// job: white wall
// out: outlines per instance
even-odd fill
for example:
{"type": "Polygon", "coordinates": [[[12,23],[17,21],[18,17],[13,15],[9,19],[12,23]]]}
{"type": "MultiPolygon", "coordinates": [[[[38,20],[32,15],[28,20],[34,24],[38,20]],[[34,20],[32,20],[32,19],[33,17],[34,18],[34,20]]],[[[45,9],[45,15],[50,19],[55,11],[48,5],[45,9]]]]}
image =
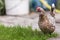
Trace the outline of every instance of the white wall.
{"type": "Polygon", "coordinates": [[[30,13],[29,12],[29,0],[5,0],[6,7],[7,15],[22,15],[30,13]]]}

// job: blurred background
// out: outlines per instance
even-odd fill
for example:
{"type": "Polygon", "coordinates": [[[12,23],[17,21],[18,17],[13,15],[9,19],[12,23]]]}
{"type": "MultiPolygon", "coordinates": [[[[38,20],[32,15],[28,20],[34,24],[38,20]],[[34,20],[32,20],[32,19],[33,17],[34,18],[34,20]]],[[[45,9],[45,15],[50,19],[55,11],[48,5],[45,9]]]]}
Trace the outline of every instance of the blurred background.
{"type": "MultiPolygon", "coordinates": [[[[21,0],[21,1],[19,0],[21,3],[18,3],[18,0],[9,0],[9,1],[8,0],[0,0],[0,15],[5,15],[6,13],[10,13],[13,14],[14,12],[17,13],[16,15],[19,14],[21,12],[21,14],[23,14],[22,11],[24,11],[24,13],[29,13],[29,12],[32,12],[32,11],[35,12],[36,11],[36,8],[38,6],[42,7],[44,10],[48,11],[49,9],[45,7],[45,6],[40,2],[40,0],[29,0],[29,2],[25,0],[25,1],[24,0],[21,0]],[[18,10],[19,8],[18,8],[18,5],[15,5],[15,8],[14,7],[11,6],[13,4],[14,5],[14,3],[16,4],[16,3],[20,5],[22,4],[22,6],[19,6],[20,7],[21,11],[18,10]],[[6,10],[8,10],[8,8],[13,7],[10,10],[13,10],[14,9],[14,10],[18,10],[17,12],[14,11],[10,11],[8,12],[6,10]],[[24,8],[26,9],[26,11],[24,10],[24,8]],[[27,10],[26,8],[28,8],[27,10]],[[24,4],[23,1],[24,1],[24,4]],[[22,7],[25,6],[25,7],[22,7]],[[25,2],[27,2],[25,3],[25,2]],[[11,3],[9,4],[9,3],[11,3]],[[28,4],[26,5],[26,4],[28,4]],[[15,8],[17,8],[15,9],[15,8]],[[28,6],[28,7],[27,7],[28,6]],[[21,8],[22,8],[22,9],[21,8]],[[27,11],[28,10],[28,11],[27,11]]],[[[60,9],[60,0],[44,0],[50,5],[53,3],[55,4],[57,9],[60,9]]],[[[10,14],[9,15],[10,15],[10,14]]]]}
{"type": "MultiPolygon", "coordinates": [[[[35,11],[37,6],[39,6],[46,10],[46,11],[50,10],[39,1],[41,0],[31,0],[30,5],[32,6],[30,7],[32,11],[35,11]]],[[[59,10],[59,6],[58,6],[60,2],[59,3],[60,0],[45,0],[45,2],[47,2],[50,6],[54,3],[57,9],[58,8],[59,10]]]]}

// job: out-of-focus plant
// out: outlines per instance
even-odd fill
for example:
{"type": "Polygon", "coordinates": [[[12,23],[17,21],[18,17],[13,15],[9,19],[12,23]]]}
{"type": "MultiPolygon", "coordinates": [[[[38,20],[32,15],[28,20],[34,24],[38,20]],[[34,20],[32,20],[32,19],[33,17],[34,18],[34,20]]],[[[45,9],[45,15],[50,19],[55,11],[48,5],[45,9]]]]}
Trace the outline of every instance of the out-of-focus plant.
{"type": "Polygon", "coordinates": [[[56,5],[57,9],[60,9],[60,0],[57,0],[57,7],[56,5]]]}
{"type": "Polygon", "coordinates": [[[0,0],[0,15],[4,15],[6,11],[5,8],[5,0],[0,0]]]}

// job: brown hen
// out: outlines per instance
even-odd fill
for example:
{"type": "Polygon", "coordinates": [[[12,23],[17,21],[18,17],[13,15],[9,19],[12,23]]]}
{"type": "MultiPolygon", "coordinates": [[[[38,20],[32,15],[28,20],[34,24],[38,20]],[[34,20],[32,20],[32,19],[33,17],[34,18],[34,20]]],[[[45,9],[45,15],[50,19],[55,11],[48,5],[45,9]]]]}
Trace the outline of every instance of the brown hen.
{"type": "MultiPolygon", "coordinates": [[[[54,32],[55,29],[55,18],[54,17],[55,15],[53,15],[53,11],[50,11],[49,15],[47,17],[46,12],[40,7],[40,8],[37,8],[37,11],[38,11],[38,9],[40,9],[40,14],[39,14],[39,21],[38,21],[38,25],[42,32],[45,34],[50,34],[54,32]],[[50,13],[51,13],[51,14],[50,13]],[[50,15],[50,16],[49,16],[50,15]]],[[[54,10],[53,8],[52,10],[54,10]]]]}

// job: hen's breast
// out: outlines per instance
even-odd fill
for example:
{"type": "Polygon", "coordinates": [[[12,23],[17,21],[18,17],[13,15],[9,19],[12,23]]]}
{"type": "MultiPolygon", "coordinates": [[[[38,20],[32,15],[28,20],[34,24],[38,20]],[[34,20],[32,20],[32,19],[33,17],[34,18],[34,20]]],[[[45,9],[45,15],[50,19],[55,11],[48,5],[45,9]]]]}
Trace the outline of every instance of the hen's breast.
{"type": "Polygon", "coordinates": [[[47,21],[48,20],[43,20],[45,21],[39,21],[38,23],[39,27],[41,30],[41,31],[45,33],[46,32],[47,34],[48,29],[48,25],[49,25],[47,21]]]}

